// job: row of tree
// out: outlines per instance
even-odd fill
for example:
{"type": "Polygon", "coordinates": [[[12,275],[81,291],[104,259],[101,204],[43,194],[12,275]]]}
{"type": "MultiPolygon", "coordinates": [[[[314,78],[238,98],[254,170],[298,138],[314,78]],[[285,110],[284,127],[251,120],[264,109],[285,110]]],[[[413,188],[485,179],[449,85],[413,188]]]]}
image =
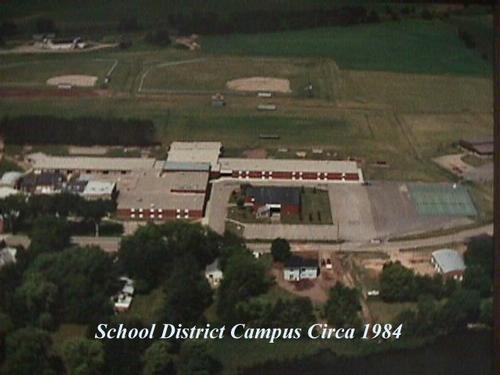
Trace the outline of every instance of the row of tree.
{"type": "Polygon", "coordinates": [[[47,194],[26,196],[22,195],[12,195],[0,200],[0,214],[5,221],[9,230],[14,233],[18,231],[29,231],[35,220],[41,217],[48,217],[42,222],[50,222],[62,217],[72,217],[93,224],[95,228],[95,233],[98,237],[100,224],[103,218],[116,211],[116,203],[111,200],[86,200],[79,195],[67,193],[47,195],[47,194]]]}
{"type": "Polygon", "coordinates": [[[27,144],[69,144],[86,146],[99,145],[147,146],[155,144],[155,128],[152,120],[88,117],[65,118],[50,116],[20,116],[18,117],[4,117],[0,122],[0,133],[8,144],[22,145],[27,144]]]}

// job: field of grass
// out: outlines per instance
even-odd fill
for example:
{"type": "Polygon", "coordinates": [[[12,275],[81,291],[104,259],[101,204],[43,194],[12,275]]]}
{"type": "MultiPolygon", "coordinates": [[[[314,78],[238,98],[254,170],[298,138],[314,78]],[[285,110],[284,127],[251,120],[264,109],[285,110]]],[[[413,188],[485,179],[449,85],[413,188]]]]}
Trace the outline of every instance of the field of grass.
{"type": "Polygon", "coordinates": [[[442,75],[406,74],[382,72],[345,70],[341,72],[342,84],[337,96],[340,101],[350,103],[361,103],[380,109],[390,109],[402,112],[456,112],[460,113],[468,111],[473,112],[493,112],[493,87],[491,78],[466,77],[442,75]]]}
{"type": "Polygon", "coordinates": [[[378,299],[368,299],[367,303],[373,318],[377,322],[393,322],[398,315],[405,310],[411,309],[412,310],[416,308],[416,303],[412,302],[396,303],[386,303],[378,299]]]}
{"type": "Polygon", "coordinates": [[[47,59],[29,59],[23,62],[21,58],[17,62],[7,63],[4,62],[0,64],[0,85],[5,86],[15,85],[16,86],[45,86],[48,79],[56,76],[65,75],[89,75],[98,77],[98,84],[102,81],[108,71],[112,66],[114,61],[109,59],[100,59],[84,57],[76,58],[72,57],[68,59],[59,58],[47,59]]]}
{"type": "Polygon", "coordinates": [[[163,308],[164,300],[164,293],[161,287],[151,291],[147,294],[135,294],[130,310],[119,315],[118,318],[125,319],[135,317],[141,320],[144,324],[148,325],[161,320],[161,309],[163,308]]]}
{"type": "Polygon", "coordinates": [[[201,42],[203,49],[211,53],[262,56],[301,57],[327,57],[335,59],[341,69],[369,70],[437,74],[450,74],[488,76],[492,75],[492,66],[482,59],[478,52],[466,48],[458,36],[453,26],[440,21],[406,20],[399,22],[386,22],[345,27],[335,27],[310,30],[255,34],[236,34],[225,36],[214,36],[204,37],[201,42]]]}
{"type": "Polygon", "coordinates": [[[210,91],[227,91],[226,83],[231,80],[242,78],[257,77],[267,77],[289,79],[292,92],[296,95],[303,95],[304,87],[311,81],[315,87],[320,87],[325,80],[323,62],[319,61],[300,59],[245,58],[233,57],[206,57],[198,60],[187,60],[185,64],[171,65],[167,63],[160,64],[149,71],[145,78],[143,87],[144,91],[152,90],[185,91],[210,91]]]}
{"type": "MultiPolygon", "coordinates": [[[[28,108],[23,100],[0,100],[0,115],[56,114],[62,116],[111,116],[148,118],[154,121],[158,130],[158,138],[165,146],[175,140],[219,140],[225,147],[241,149],[257,148],[274,149],[281,147],[304,149],[319,147],[331,150],[340,159],[355,157],[363,161],[362,167],[367,178],[418,180],[430,181],[443,179],[443,172],[432,161],[420,158],[417,152],[439,153],[442,147],[452,148],[452,142],[457,142],[457,132],[448,131],[457,127],[457,123],[438,124],[439,132],[431,125],[410,127],[412,132],[398,122],[392,113],[375,112],[367,114],[332,110],[319,107],[297,108],[292,104],[280,113],[262,114],[251,108],[233,106],[220,110],[211,108],[207,98],[196,98],[192,101],[160,100],[136,100],[132,98],[118,98],[66,100],[32,99],[28,108]],[[279,140],[259,140],[259,134],[270,131],[280,136],[279,140]],[[390,168],[376,168],[371,165],[378,160],[386,160],[390,168]],[[426,130],[434,134],[427,138],[426,130]],[[417,139],[411,144],[408,137],[417,139]]],[[[474,132],[474,128],[463,127],[467,134],[474,132]]],[[[484,130],[490,126],[481,125],[484,130]]]]}

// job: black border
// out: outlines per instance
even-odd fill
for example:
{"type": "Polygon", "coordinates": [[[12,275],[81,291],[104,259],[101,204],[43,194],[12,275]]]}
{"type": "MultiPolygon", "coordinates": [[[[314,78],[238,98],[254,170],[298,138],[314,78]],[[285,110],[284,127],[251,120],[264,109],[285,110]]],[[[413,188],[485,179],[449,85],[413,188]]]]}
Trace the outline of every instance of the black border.
{"type": "Polygon", "coordinates": [[[500,374],[500,250],[500,191],[499,187],[500,181],[500,91],[500,38],[499,34],[500,30],[500,1],[496,1],[494,12],[494,30],[495,34],[494,47],[494,70],[493,74],[494,78],[493,82],[494,98],[494,141],[495,145],[494,160],[495,171],[494,176],[494,232],[495,260],[494,289],[494,318],[495,322],[494,331],[494,370],[493,374],[500,374]]]}

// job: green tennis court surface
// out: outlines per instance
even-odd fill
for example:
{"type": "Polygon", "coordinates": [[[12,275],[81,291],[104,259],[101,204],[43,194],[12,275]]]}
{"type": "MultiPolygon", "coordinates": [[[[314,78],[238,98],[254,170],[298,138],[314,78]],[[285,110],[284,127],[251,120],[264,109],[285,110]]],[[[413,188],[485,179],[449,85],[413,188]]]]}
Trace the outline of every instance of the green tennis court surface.
{"type": "Polygon", "coordinates": [[[420,215],[431,216],[475,216],[477,213],[467,189],[463,186],[450,184],[409,184],[410,195],[416,206],[417,211],[420,215]]]}

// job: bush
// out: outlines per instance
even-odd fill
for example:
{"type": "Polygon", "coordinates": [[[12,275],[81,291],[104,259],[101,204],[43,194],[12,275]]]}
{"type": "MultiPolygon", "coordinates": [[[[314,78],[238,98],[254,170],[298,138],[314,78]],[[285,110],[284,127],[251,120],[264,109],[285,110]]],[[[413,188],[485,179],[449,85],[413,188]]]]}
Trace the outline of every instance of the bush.
{"type": "Polygon", "coordinates": [[[274,261],[280,262],[284,262],[290,258],[291,254],[290,246],[289,243],[286,239],[278,238],[274,240],[273,241],[271,245],[271,253],[274,261]]]}
{"type": "Polygon", "coordinates": [[[156,30],[150,31],[146,34],[145,39],[145,41],[151,44],[152,44],[163,47],[170,45],[171,43],[168,31],[167,29],[160,29],[156,30]]]}

